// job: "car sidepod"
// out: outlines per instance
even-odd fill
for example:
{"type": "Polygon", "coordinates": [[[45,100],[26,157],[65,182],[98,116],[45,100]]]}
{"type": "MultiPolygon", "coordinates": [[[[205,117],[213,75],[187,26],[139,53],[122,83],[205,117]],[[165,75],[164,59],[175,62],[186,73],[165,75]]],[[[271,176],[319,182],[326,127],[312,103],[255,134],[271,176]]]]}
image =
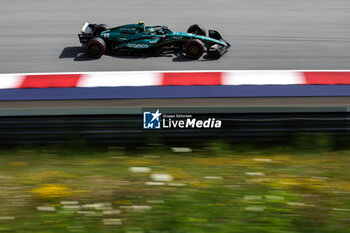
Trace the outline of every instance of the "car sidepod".
{"type": "Polygon", "coordinates": [[[159,38],[149,38],[147,39],[143,39],[128,41],[124,43],[121,44],[121,47],[124,48],[140,50],[145,49],[149,49],[153,47],[159,40],[159,38]]]}

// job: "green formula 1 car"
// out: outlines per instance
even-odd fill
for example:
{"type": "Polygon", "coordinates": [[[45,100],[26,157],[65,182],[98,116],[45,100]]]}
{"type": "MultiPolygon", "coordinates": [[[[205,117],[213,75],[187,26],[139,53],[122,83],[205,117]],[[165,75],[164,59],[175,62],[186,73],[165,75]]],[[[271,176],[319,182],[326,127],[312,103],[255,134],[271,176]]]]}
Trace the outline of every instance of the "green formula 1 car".
{"type": "Polygon", "coordinates": [[[115,51],[128,54],[137,53],[143,53],[152,55],[173,54],[184,54],[191,59],[198,59],[206,52],[209,58],[217,59],[227,52],[230,44],[224,40],[218,32],[210,29],[206,37],[206,31],[200,26],[196,24],[189,27],[187,32],[170,31],[167,26],[145,26],[142,20],[137,24],[132,24],[109,28],[103,24],[95,24],[85,23],[80,34],[78,34],[81,43],[85,46],[87,55],[92,58],[100,58],[105,52],[115,51]]]}

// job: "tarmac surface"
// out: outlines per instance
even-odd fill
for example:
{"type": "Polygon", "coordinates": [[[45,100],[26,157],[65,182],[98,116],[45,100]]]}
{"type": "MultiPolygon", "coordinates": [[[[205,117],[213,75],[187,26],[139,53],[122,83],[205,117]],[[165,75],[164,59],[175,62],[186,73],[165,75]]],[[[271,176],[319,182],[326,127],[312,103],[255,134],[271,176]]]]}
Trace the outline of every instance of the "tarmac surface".
{"type": "Polygon", "coordinates": [[[113,71],[125,70],[196,70],[279,69],[350,69],[350,0],[295,0],[291,1],[281,0],[200,0],[181,0],[175,1],[153,0],[146,1],[136,0],[101,0],[97,1],[85,0],[37,0],[33,1],[21,0],[5,1],[0,7],[0,73],[47,72],[113,71]],[[181,57],[170,56],[164,57],[151,57],[135,56],[131,57],[105,56],[98,60],[92,60],[86,57],[77,36],[84,22],[105,23],[111,26],[115,26],[137,22],[143,19],[147,25],[168,25],[171,30],[186,31],[191,24],[198,23],[209,29],[217,29],[232,46],[228,53],[219,60],[207,60],[191,61],[181,57]]]}

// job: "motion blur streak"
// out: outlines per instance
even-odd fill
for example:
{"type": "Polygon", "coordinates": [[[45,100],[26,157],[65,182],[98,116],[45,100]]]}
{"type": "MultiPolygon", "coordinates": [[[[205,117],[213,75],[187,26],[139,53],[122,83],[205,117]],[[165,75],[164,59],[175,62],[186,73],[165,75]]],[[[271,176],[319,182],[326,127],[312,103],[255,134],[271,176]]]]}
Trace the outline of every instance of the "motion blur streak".
{"type": "Polygon", "coordinates": [[[350,1],[346,0],[295,0],[291,1],[279,0],[253,0],[248,2],[244,0],[217,0],[187,1],[183,0],[175,1],[154,0],[145,2],[140,0],[102,0],[98,1],[68,0],[55,1],[51,0],[38,0],[34,1],[14,0],[2,4],[0,11],[0,29],[1,33],[0,42],[0,73],[29,72],[50,72],[136,70],[150,70],[247,69],[348,69],[350,62],[350,1]],[[180,57],[156,57],[146,58],[142,56],[127,57],[105,56],[98,60],[90,60],[84,54],[84,49],[80,46],[77,36],[82,26],[83,22],[87,20],[93,23],[105,23],[111,26],[116,26],[136,22],[141,19],[148,25],[158,25],[167,24],[172,30],[186,31],[191,24],[200,23],[207,29],[215,29],[221,32],[223,37],[232,44],[232,48],[222,59],[215,61],[208,60],[190,61],[180,57]]]}
{"type": "MultiPolygon", "coordinates": [[[[311,232],[326,233],[332,232],[343,233],[349,232],[350,205],[349,191],[350,161],[349,152],[335,153],[324,152],[317,155],[305,152],[289,152],[277,153],[276,150],[259,152],[252,150],[247,153],[232,151],[220,144],[212,144],[198,152],[191,152],[193,148],[174,147],[166,150],[160,150],[158,146],[148,146],[142,154],[128,153],[121,148],[110,148],[104,152],[99,151],[91,152],[84,148],[74,151],[34,150],[24,150],[0,154],[1,186],[0,198],[7,201],[0,202],[0,229],[6,232],[35,232],[39,233],[56,232],[68,233],[73,232],[99,233],[114,232],[195,232],[214,233],[218,232],[247,233],[297,233],[311,232]]],[[[327,147],[327,141],[320,146],[327,147]]]]}

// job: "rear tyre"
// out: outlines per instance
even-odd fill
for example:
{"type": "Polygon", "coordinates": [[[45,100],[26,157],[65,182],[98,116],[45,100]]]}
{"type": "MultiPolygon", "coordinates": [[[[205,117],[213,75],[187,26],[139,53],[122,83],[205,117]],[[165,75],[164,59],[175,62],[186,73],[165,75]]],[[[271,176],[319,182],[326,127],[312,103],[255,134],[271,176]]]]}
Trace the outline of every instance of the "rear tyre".
{"type": "Polygon", "coordinates": [[[94,35],[97,36],[99,36],[102,31],[106,31],[108,27],[106,24],[101,24],[97,25],[94,31],[94,35]]]}
{"type": "Polygon", "coordinates": [[[91,57],[92,58],[99,59],[105,52],[106,48],[106,44],[104,40],[98,37],[93,37],[95,38],[90,39],[86,45],[86,52],[87,56],[91,57]]]}
{"type": "Polygon", "coordinates": [[[198,59],[203,55],[204,51],[204,46],[203,42],[197,39],[193,39],[195,40],[190,40],[185,44],[184,51],[187,57],[191,59],[197,60],[198,59]]]}
{"type": "Polygon", "coordinates": [[[206,36],[206,32],[204,28],[198,24],[193,24],[195,25],[191,25],[188,29],[187,32],[190,33],[203,36],[206,36]]]}

